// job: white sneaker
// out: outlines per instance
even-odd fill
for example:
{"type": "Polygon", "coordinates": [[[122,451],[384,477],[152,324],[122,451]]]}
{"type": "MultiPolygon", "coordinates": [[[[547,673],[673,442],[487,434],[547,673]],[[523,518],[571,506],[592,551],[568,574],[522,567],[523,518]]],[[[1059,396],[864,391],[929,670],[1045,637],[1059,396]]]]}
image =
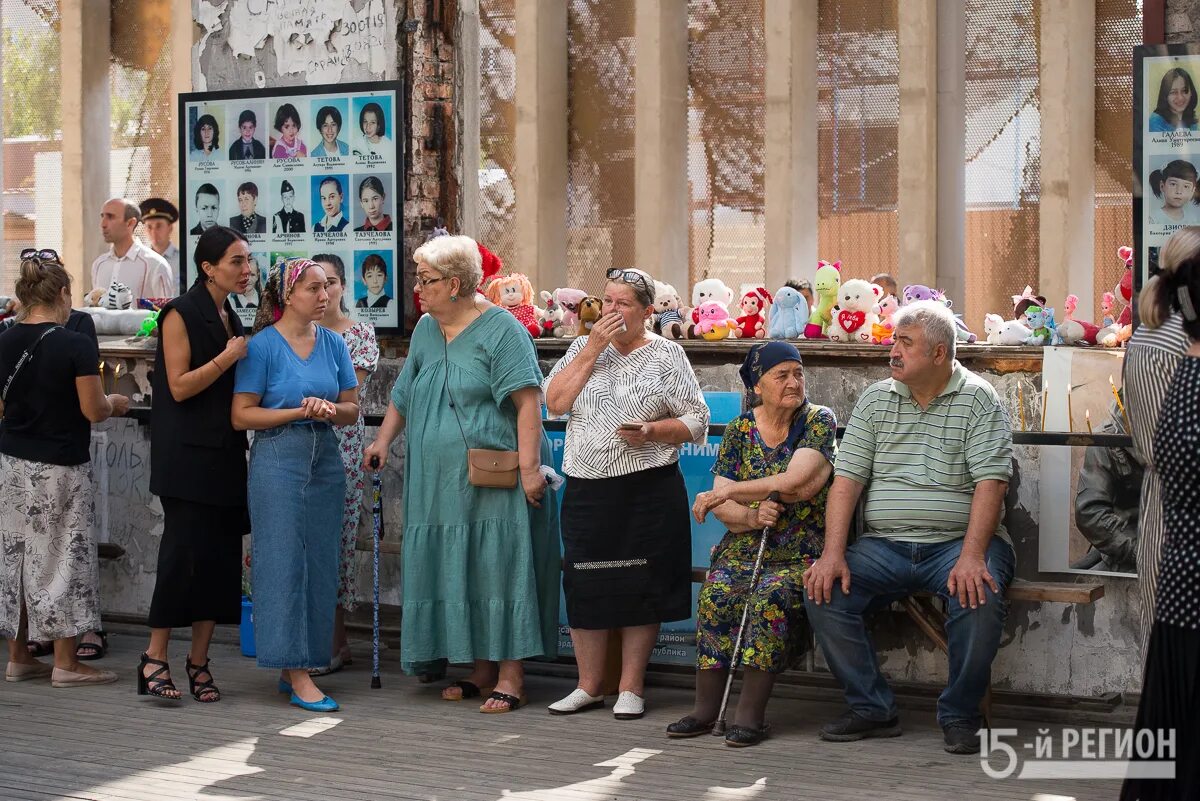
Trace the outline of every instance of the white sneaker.
{"type": "Polygon", "coordinates": [[[641,718],[644,714],[645,705],[644,698],[631,691],[622,691],[612,709],[614,717],[619,720],[629,720],[641,718]]]}
{"type": "Polygon", "coordinates": [[[577,688],[566,697],[548,706],[549,713],[553,715],[567,715],[604,707],[604,695],[592,696],[581,689],[577,688]]]}

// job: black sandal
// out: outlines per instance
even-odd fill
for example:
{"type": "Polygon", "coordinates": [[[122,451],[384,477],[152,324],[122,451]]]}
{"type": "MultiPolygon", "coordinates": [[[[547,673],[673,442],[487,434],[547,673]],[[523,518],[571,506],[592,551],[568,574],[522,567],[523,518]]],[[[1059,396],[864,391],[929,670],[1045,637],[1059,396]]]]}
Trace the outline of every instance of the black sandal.
{"type": "Polygon", "coordinates": [[[45,640],[41,641],[33,640],[29,640],[26,645],[29,655],[34,658],[39,658],[54,654],[53,640],[45,640]]]}
{"type": "Polygon", "coordinates": [[[216,702],[221,700],[221,693],[215,684],[215,680],[209,668],[210,660],[206,661],[203,665],[197,666],[190,662],[190,655],[186,661],[185,667],[189,680],[190,691],[197,702],[208,703],[216,702]],[[209,678],[205,681],[197,681],[198,676],[206,672],[209,678]]]}
{"type": "Polygon", "coordinates": [[[479,711],[485,714],[501,714],[515,711],[521,707],[525,701],[525,696],[519,697],[497,691],[493,691],[489,696],[487,700],[493,700],[502,702],[509,705],[506,707],[495,707],[491,708],[481,705],[479,711]]]}
{"type": "Polygon", "coordinates": [[[178,692],[169,674],[169,667],[168,662],[149,658],[147,654],[142,653],[137,676],[137,695],[151,695],[161,699],[172,701],[180,700],[180,696],[167,694],[171,691],[178,692]],[[148,665],[159,666],[147,676],[143,669],[148,665]],[[167,674],[167,678],[160,678],[163,673],[167,674]]]}
{"type": "Polygon", "coordinates": [[[107,635],[105,631],[101,630],[91,632],[87,632],[99,637],[101,643],[81,642],[77,645],[76,654],[77,659],[85,661],[98,660],[106,655],[108,648],[107,635]]]}
{"type": "Polygon", "coordinates": [[[443,700],[454,701],[465,700],[475,698],[480,696],[481,692],[480,688],[473,683],[465,680],[461,680],[450,683],[447,687],[443,689],[443,700]],[[444,694],[446,690],[459,687],[461,694],[459,698],[446,698],[444,694]]]}

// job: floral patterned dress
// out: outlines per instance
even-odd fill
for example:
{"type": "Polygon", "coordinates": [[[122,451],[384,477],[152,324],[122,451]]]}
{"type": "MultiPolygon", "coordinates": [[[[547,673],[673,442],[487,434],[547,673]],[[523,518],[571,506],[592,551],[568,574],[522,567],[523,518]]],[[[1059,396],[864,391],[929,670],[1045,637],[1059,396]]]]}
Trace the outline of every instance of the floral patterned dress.
{"type": "MultiPolygon", "coordinates": [[[[743,640],[742,663],[750,668],[776,674],[785,670],[803,653],[805,644],[803,574],[823,548],[826,498],[833,474],[823,488],[808,501],[786,504],[777,524],[769,533],[762,571],[750,601],[749,630],[743,640]]],[[[728,669],[759,544],[760,529],[740,533],[728,532],[713,550],[710,568],[698,598],[697,664],[700,669],[728,669]]],[[[765,446],[751,410],[728,423],[713,470],[714,475],[740,482],[772,476],[785,471],[795,451],[811,447],[832,464],[836,455],[836,419],[831,409],[806,402],[798,411],[786,440],[774,449],[765,446]]]]}
{"type": "MultiPolygon", "coordinates": [[[[353,424],[334,427],[347,477],[339,558],[338,605],[349,611],[356,607],[355,556],[357,536],[365,480],[362,462],[365,445],[365,427],[361,411],[358,420],[353,424]]],[[[380,356],[373,325],[363,322],[356,322],[342,334],[348,348],[354,368],[367,371],[367,375],[358,386],[360,405],[371,373],[375,371],[380,356]]]]}

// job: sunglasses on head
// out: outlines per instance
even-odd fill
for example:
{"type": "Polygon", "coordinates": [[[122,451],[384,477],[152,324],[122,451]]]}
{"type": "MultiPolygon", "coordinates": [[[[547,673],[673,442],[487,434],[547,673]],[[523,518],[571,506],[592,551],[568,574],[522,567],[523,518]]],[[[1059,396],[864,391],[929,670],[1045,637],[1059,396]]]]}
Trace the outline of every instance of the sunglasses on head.
{"type": "Polygon", "coordinates": [[[635,284],[640,285],[647,294],[651,292],[649,284],[645,276],[638,272],[633,270],[625,270],[618,268],[611,268],[606,273],[607,280],[618,280],[631,285],[635,284]]]}
{"type": "Polygon", "coordinates": [[[23,250],[20,254],[21,260],[36,259],[42,261],[50,261],[58,263],[61,261],[59,254],[54,249],[39,249],[29,248],[23,250]]]}

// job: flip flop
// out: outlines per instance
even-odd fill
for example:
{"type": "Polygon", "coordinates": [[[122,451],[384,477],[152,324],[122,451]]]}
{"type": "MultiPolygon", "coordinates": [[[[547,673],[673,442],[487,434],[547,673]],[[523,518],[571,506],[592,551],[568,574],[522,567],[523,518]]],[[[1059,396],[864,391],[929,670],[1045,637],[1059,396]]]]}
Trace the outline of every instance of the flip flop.
{"type": "Polygon", "coordinates": [[[503,702],[508,704],[508,707],[492,708],[488,708],[482,705],[478,708],[480,712],[486,714],[501,714],[511,712],[517,710],[525,703],[526,699],[524,695],[517,697],[509,694],[493,691],[489,696],[487,700],[494,700],[503,702]]]}
{"type": "Polygon", "coordinates": [[[450,683],[443,691],[442,700],[447,701],[460,701],[479,697],[481,693],[480,687],[471,682],[464,680],[461,680],[450,683]],[[461,690],[461,696],[458,698],[449,698],[444,695],[445,690],[456,687],[461,690]]]}

